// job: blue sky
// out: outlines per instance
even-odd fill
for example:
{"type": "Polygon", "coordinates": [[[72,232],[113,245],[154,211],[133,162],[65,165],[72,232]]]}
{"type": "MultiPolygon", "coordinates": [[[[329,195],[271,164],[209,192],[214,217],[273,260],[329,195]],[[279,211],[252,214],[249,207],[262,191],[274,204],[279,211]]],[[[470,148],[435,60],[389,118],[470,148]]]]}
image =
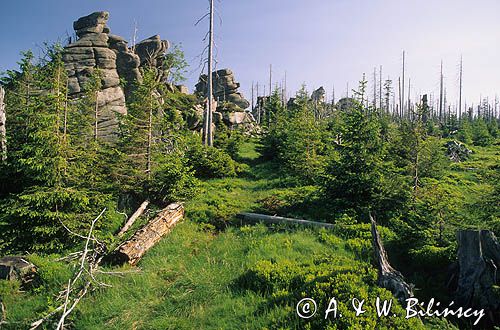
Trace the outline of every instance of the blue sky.
{"type": "MultiPolygon", "coordinates": [[[[464,60],[464,93],[468,104],[478,102],[480,95],[493,97],[500,92],[500,1],[496,0],[307,0],[215,0],[222,23],[216,22],[216,35],[218,68],[228,67],[234,70],[245,94],[249,98],[252,80],[268,85],[268,66],[273,63],[273,75],[276,81],[282,81],[286,70],[288,91],[296,91],[304,82],[310,90],[322,86],[330,93],[334,84],[337,97],[345,95],[346,83],[354,87],[364,71],[370,81],[375,66],[383,65],[384,79],[390,76],[396,83],[400,72],[401,51],[405,48],[407,55],[407,77],[411,78],[412,97],[425,93],[438,95],[439,86],[439,64],[443,58],[448,101],[454,103],[458,96],[458,64],[461,54],[464,60]]],[[[206,20],[197,26],[193,25],[208,9],[208,0],[165,1],[159,0],[128,1],[122,0],[87,0],[83,1],[53,0],[3,1],[0,16],[0,71],[15,68],[21,50],[36,49],[45,41],[54,41],[72,32],[72,22],[79,17],[100,10],[110,11],[109,25],[113,33],[131,39],[135,20],[139,26],[138,38],[143,39],[156,34],[175,43],[181,43],[191,66],[187,84],[192,91],[200,71],[196,57],[204,48],[203,39],[207,25],[206,20]]]]}

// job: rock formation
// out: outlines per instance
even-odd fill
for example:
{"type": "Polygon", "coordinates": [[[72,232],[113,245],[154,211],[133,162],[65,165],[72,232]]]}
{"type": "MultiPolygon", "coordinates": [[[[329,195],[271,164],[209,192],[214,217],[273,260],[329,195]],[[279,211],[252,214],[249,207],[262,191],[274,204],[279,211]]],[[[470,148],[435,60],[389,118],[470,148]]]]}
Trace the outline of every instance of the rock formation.
{"type": "Polygon", "coordinates": [[[355,99],[348,97],[344,98],[342,98],[337,102],[335,108],[341,111],[348,111],[356,103],[355,99]]]}
{"type": "MultiPolygon", "coordinates": [[[[214,122],[217,122],[216,118],[220,117],[226,125],[232,128],[239,127],[243,127],[247,130],[253,129],[255,125],[255,120],[251,113],[245,110],[250,106],[250,102],[244,98],[243,94],[239,91],[240,83],[236,82],[232,71],[228,69],[223,69],[213,73],[213,93],[218,105],[216,112],[214,114],[214,122]]],[[[201,75],[198,84],[195,86],[197,95],[201,97],[206,97],[207,93],[207,75],[201,75]]]]}
{"type": "Polygon", "coordinates": [[[325,102],[326,92],[323,86],[312,92],[311,98],[312,102],[317,104],[325,102]]]}
{"type": "Polygon", "coordinates": [[[98,130],[98,135],[105,139],[111,139],[118,126],[117,113],[122,115],[127,113],[125,102],[125,95],[123,90],[120,86],[120,77],[118,73],[116,64],[117,56],[115,52],[109,47],[109,28],[105,25],[110,15],[106,12],[97,12],[81,18],[74,22],[73,26],[78,37],[78,40],[66,46],[64,51],[63,58],[68,75],[68,92],[71,97],[78,97],[85,91],[86,85],[95,69],[98,68],[101,72],[102,80],[101,78],[102,89],[98,94],[99,115],[98,130]]]}
{"type": "MultiPolygon", "coordinates": [[[[228,69],[224,69],[213,72],[213,93],[215,98],[218,102],[219,108],[224,107],[224,103],[229,103],[238,107],[240,109],[234,109],[241,111],[247,109],[250,105],[249,101],[245,99],[242,93],[238,91],[240,83],[236,82],[232,71],[228,69]]],[[[207,96],[207,75],[200,75],[199,81],[195,88],[198,95],[203,96],[207,96]]]]}
{"type": "Polygon", "coordinates": [[[68,87],[70,97],[80,97],[85,90],[85,86],[95,69],[100,69],[102,88],[98,95],[99,120],[98,125],[98,136],[105,140],[113,140],[118,127],[117,113],[123,115],[127,113],[126,98],[130,96],[135,82],[142,79],[141,71],[147,66],[159,68],[159,79],[166,75],[162,75],[163,65],[162,59],[169,47],[169,42],[162,39],[157,35],[140,42],[132,49],[128,47],[126,40],[121,37],[110,34],[110,30],[106,24],[109,17],[108,12],[97,12],[81,18],[74,22],[73,26],[79,39],[65,47],[63,58],[69,77],[68,87]],[[120,85],[122,80],[126,82],[124,88],[120,85]]]}

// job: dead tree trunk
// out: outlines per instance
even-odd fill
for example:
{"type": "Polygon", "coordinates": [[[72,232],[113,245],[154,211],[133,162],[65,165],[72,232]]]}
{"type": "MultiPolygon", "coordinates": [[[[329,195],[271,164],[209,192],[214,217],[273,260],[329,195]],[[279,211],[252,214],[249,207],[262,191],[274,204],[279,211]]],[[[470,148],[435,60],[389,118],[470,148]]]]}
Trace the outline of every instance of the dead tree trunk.
{"type": "Polygon", "coordinates": [[[160,241],[163,236],[170,232],[173,227],[184,217],[184,207],[180,204],[171,204],[161,211],[156,218],[151,221],[141,229],[135,233],[131,239],[123,243],[112,253],[111,260],[116,263],[124,263],[126,262],[134,266],[150,248],[160,241]]]}
{"type": "Polygon", "coordinates": [[[265,215],[261,214],[249,213],[241,213],[237,216],[244,222],[255,223],[263,222],[267,224],[295,224],[308,226],[328,228],[330,229],[334,227],[333,224],[318,222],[311,221],[307,220],[287,218],[276,216],[265,215]]]}
{"type": "Polygon", "coordinates": [[[0,160],[1,162],[5,162],[7,158],[7,151],[6,130],[6,113],[4,101],[5,95],[5,91],[0,85],[0,160]]]}
{"type": "Polygon", "coordinates": [[[458,287],[456,293],[457,301],[461,306],[486,308],[493,312],[500,313],[500,299],[495,289],[500,283],[500,279],[498,276],[498,269],[500,266],[500,244],[495,236],[491,231],[483,230],[462,230],[457,233],[459,272],[458,287]]]}
{"type": "Polygon", "coordinates": [[[412,286],[406,283],[402,274],[393,268],[389,263],[388,257],[379,234],[376,227],[376,222],[370,214],[371,223],[372,241],[376,264],[378,271],[378,285],[391,291],[396,298],[401,302],[404,303],[406,299],[413,297],[412,286]]]}

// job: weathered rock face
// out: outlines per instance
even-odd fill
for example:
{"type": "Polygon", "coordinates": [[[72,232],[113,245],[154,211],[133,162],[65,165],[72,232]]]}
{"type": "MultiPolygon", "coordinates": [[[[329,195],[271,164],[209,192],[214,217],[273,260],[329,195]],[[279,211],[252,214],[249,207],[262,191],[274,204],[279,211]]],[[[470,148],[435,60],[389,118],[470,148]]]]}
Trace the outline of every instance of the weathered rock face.
{"type": "MultiPolygon", "coordinates": [[[[216,71],[212,74],[213,78],[213,93],[215,98],[222,107],[225,102],[231,103],[239,107],[241,111],[249,107],[250,105],[249,101],[245,99],[242,93],[238,91],[240,83],[236,82],[232,71],[228,69],[224,69],[216,71]]],[[[207,75],[201,75],[198,83],[196,86],[196,93],[201,96],[207,96],[207,75]]]]}
{"type": "MultiPolygon", "coordinates": [[[[250,106],[250,102],[244,98],[243,94],[239,91],[240,83],[236,82],[233,72],[228,69],[223,69],[213,73],[213,93],[218,105],[216,112],[214,114],[214,122],[223,122],[231,128],[242,128],[247,131],[255,129],[255,120],[250,112],[244,110],[250,106]]],[[[205,98],[207,94],[207,75],[201,75],[196,88],[195,94],[205,98]]]]}
{"type": "Polygon", "coordinates": [[[351,98],[342,98],[337,102],[336,107],[337,109],[343,111],[348,111],[355,103],[355,99],[351,98]]]}
{"type": "Polygon", "coordinates": [[[146,66],[157,67],[161,66],[161,60],[164,56],[170,46],[169,42],[165,40],[161,40],[160,35],[155,35],[138,43],[135,48],[135,52],[139,57],[141,62],[141,66],[146,66]]]}
{"type": "Polygon", "coordinates": [[[107,28],[106,24],[109,17],[109,13],[105,12],[96,12],[81,18],[74,22],[73,26],[76,33],[79,38],[87,34],[92,33],[109,33],[109,28],[107,28]]]}
{"type": "Polygon", "coordinates": [[[125,100],[125,94],[123,90],[120,86],[120,76],[117,69],[117,52],[110,48],[109,29],[105,26],[110,14],[106,12],[97,12],[79,19],[73,25],[79,39],[65,47],[63,58],[69,79],[68,85],[70,97],[79,97],[85,90],[87,81],[88,81],[95,69],[99,69],[101,73],[102,90],[97,94],[98,100],[99,117],[98,126],[98,136],[105,140],[113,140],[118,127],[117,114],[125,115],[127,112],[125,100]]]}
{"type": "Polygon", "coordinates": [[[326,92],[323,86],[312,92],[311,99],[314,103],[323,103],[325,102],[326,92]]]}
{"type": "Polygon", "coordinates": [[[152,37],[138,43],[133,49],[129,48],[126,40],[119,36],[110,34],[110,30],[106,24],[110,14],[106,12],[97,12],[81,18],[74,22],[73,26],[78,37],[76,41],[65,47],[63,58],[69,79],[68,84],[70,97],[77,98],[84,94],[85,86],[95,69],[100,69],[102,88],[98,95],[98,107],[99,111],[98,136],[104,140],[114,141],[118,127],[117,114],[123,115],[127,114],[126,100],[132,93],[134,84],[142,79],[142,71],[144,67],[149,66],[158,67],[161,78],[163,74],[162,61],[169,47],[169,42],[161,39],[158,35],[152,37]],[[120,84],[122,79],[126,82],[124,88],[120,84]]]}

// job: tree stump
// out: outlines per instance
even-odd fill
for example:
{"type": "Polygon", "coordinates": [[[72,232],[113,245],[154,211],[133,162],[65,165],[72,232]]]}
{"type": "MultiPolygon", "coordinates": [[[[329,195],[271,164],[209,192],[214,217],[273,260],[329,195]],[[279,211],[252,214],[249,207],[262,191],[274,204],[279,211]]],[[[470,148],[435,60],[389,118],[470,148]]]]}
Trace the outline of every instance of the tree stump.
{"type": "Polygon", "coordinates": [[[500,281],[498,269],[500,266],[500,244],[495,236],[491,231],[483,230],[462,230],[457,233],[458,247],[458,258],[459,268],[458,287],[456,293],[457,303],[465,307],[478,307],[487,309],[493,312],[500,312],[500,281]]]}
{"type": "Polygon", "coordinates": [[[35,265],[26,260],[22,257],[18,256],[8,256],[0,258],[0,280],[21,281],[22,285],[25,286],[27,285],[35,279],[37,273],[37,269],[35,265]]]}

